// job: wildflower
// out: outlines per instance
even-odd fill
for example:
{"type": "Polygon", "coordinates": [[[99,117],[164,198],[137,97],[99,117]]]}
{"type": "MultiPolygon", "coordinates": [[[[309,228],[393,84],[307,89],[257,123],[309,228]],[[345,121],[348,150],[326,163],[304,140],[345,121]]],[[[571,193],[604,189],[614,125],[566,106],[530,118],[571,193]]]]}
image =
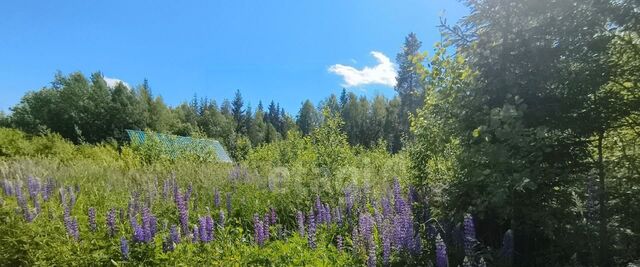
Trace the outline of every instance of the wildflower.
{"type": "Polygon", "coordinates": [[[218,225],[222,228],[226,227],[225,226],[225,215],[224,211],[220,210],[219,213],[219,223],[218,225]]]}
{"type": "Polygon", "coordinates": [[[125,237],[121,237],[120,247],[121,249],[122,256],[124,260],[128,260],[129,258],[129,246],[126,238],[125,237]]]}
{"type": "Polygon", "coordinates": [[[23,213],[23,216],[27,222],[31,222],[34,218],[29,209],[27,201],[24,196],[22,190],[18,185],[15,190],[15,194],[17,199],[18,204],[21,209],[23,213]]]}
{"type": "Polygon", "coordinates": [[[31,176],[29,176],[28,179],[28,190],[30,198],[33,200],[38,196],[40,190],[40,186],[39,181],[38,179],[31,176]]]}
{"type": "Polygon", "coordinates": [[[337,242],[336,246],[339,252],[342,252],[343,248],[343,239],[341,235],[337,235],[336,238],[336,244],[337,242]]]}
{"type": "Polygon", "coordinates": [[[95,208],[91,207],[88,210],[88,215],[89,227],[91,231],[96,231],[97,226],[96,225],[96,212],[95,208]]]}
{"type": "Polygon", "coordinates": [[[277,222],[277,215],[275,209],[272,207],[270,210],[270,223],[271,225],[275,225],[277,222]]]}
{"type": "Polygon", "coordinates": [[[176,244],[180,243],[180,236],[177,229],[177,227],[175,224],[171,226],[169,235],[170,237],[172,242],[176,244]]]}
{"type": "Polygon", "coordinates": [[[439,267],[448,267],[448,263],[447,250],[446,246],[440,235],[441,234],[437,234],[436,239],[436,266],[439,267]]]}
{"type": "Polygon", "coordinates": [[[304,216],[302,212],[301,211],[297,211],[297,215],[296,215],[298,226],[298,232],[300,236],[304,236],[305,234],[305,229],[304,216]]]}
{"type": "Polygon", "coordinates": [[[232,208],[231,197],[231,193],[227,193],[226,196],[226,205],[227,213],[230,217],[232,214],[232,208]]]}
{"type": "Polygon", "coordinates": [[[3,186],[4,194],[7,196],[12,196],[13,194],[13,186],[12,182],[5,178],[4,180],[3,178],[3,186]]]}
{"type": "Polygon", "coordinates": [[[214,197],[214,204],[216,208],[219,208],[220,204],[220,193],[217,188],[216,190],[215,188],[214,197]]]}
{"type": "Polygon", "coordinates": [[[264,240],[268,240],[270,237],[270,226],[268,213],[264,215],[263,224],[263,230],[264,240]]]}
{"type": "Polygon", "coordinates": [[[44,201],[48,201],[55,187],[55,183],[52,178],[48,178],[46,183],[43,183],[42,188],[42,197],[44,201]]]}
{"type": "Polygon", "coordinates": [[[313,212],[308,213],[308,227],[307,231],[308,237],[308,244],[310,248],[315,249],[316,247],[316,224],[313,212]]]}
{"type": "Polygon", "coordinates": [[[385,219],[382,224],[380,235],[381,238],[382,248],[383,265],[388,265],[391,253],[391,237],[392,231],[389,219],[385,219]]]}
{"type": "Polygon", "coordinates": [[[117,231],[116,220],[116,213],[114,208],[111,208],[108,212],[107,214],[106,221],[109,236],[114,236],[117,231]]]}
{"type": "Polygon", "coordinates": [[[189,234],[188,215],[189,217],[188,211],[188,207],[184,197],[182,195],[178,190],[176,197],[176,204],[179,215],[179,220],[181,224],[182,228],[182,233],[183,235],[187,235],[189,234]]]}
{"type": "Polygon", "coordinates": [[[152,241],[154,237],[154,233],[152,230],[152,224],[151,226],[152,217],[151,213],[148,207],[144,206],[142,210],[142,223],[143,237],[143,241],[148,243],[152,241]]]}
{"type": "Polygon", "coordinates": [[[264,239],[264,235],[263,230],[264,230],[263,223],[260,219],[258,215],[259,214],[254,214],[254,238],[257,244],[260,246],[263,244],[264,239]]]}
{"type": "Polygon", "coordinates": [[[463,225],[464,229],[464,245],[465,253],[468,257],[469,256],[473,255],[473,248],[475,244],[476,240],[475,226],[474,223],[473,217],[469,214],[465,214],[464,217],[464,221],[463,225]]]}

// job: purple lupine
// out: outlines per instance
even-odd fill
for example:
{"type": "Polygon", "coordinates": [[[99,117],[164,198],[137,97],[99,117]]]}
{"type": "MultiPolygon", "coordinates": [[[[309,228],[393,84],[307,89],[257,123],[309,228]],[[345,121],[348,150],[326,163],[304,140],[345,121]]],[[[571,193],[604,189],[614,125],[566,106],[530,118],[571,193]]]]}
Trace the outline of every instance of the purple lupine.
{"type": "Polygon", "coordinates": [[[381,200],[382,213],[383,217],[387,218],[388,217],[391,215],[391,208],[389,199],[387,197],[383,197],[381,200]]]}
{"type": "Polygon", "coordinates": [[[215,189],[214,196],[214,204],[216,208],[219,208],[220,206],[220,193],[218,189],[215,189]]]}
{"type": "Polygon", "coordinates": [[[506,262],[511,262],[513,258],[514,246],[513,231],[510,229],[505,232],[505,233],[503,237],[503,244],[500,252],[500,256],[504,258],[506,262]]]}
{"type": "Polygon", "coordinates": [[[263,223],[260,219],[258,214],[254,214],[254,220],[253,218],[254,224],[254,238],[256,243],[260,246],[262,246],[264,240],[264,236],[263,229],[264,231],[263,223]]]}
{"type": "Polygon", "coordinates": [[[336,246],[339,252],[342,252],[343,250],[343,237],[341,235],[337,235],[336,238],[336,246]]]}
{"type": "Polygon", "coordinates": [[[226,227],[225,226],[225,214],[223,210],[220,210],[219,213],[219,220],[218,225],[222,228],[226,227]]]}
{"type": "Polygon", "coordinates": [[[165,179],[163,183],[163,194],[162,196],[165,201],[168,199],[170,188],[170,181],[167,179],[165,179]]]}
{"type": "Polygon", "coordinates": [[[314,207],[315,215],[315,219],[318,224],[322,223],[324,216],[323,211],[324,213],[324,207],[322,203],[319,195],[317,195],[316,198],[314,207]]]}
{"type": "Polygon", "coordinates": [[[204,217],[200,217],[199,220],[199,226],[198,230],[199,238],[202,242],[206,243],[209,242],[209,237],[207,231],[207,227],[206,218],[204,217]]]}
{"type": "Polygon", "coordinates": [[[472,215],[468,213],[464,215],[464,221],[463,225],[464,229],[464,246],[465,254],[470,257],[473,255],[474,246],[476,241],[476,235],[474,221],[472,215]]]}
{"type": "Polygon", "coordinates": [[[272,207],[270,210],[270,224],[272,225],[276,225],[277,223],[277,215],[275,209],[272,207]]]}
{"type": "Polygon", "coordinates": [[[79,240],[79,230],[78,225],[77,218],[73,217],[72,219],[71,217],[68,223],[68,234],[76,240],[76,241],[79,240]]]}
{"type": "Polygon", "coordinates": [[[29,195],[32,200],[36,198],[38,195],[40,191],[40,184],[38,179],[31,176],[29,176],[28,179],[28,189],[29,195]]]}
{"type": "Polygon", "coordinates": [[[226,193],[226,204],[227,214],[228,216],[232,216],[232,208],[231,197],[231,193],[227,192],[229,193],[226,193]]]}
{"type": "Polygon", "coordinates": [[[380,233],[381,240],[382,246],[382,255],[383,265],[386,266],[389,264],[390,257],[391,253],[391,239],[392,229],[390,224],[390,220],[387,218],[388,219],[384,219],[382,225],[380,233]]]}
{"type": "Polygon", "coordinates": [[[315,249],[317,244],[316,243],[316,224],[313,212],[309,212],[308,217],[308,225],[307,232],[308,240],[308,244],[311,249],[315,249]]]}
{"type": "Polygon", "coordinates": [[[152,224],[152,215],[148,207],[144,206],[142,209],[142,227],[144,236],[143,240],[148,243],[152,241],[154,237],[154,234],[152,224]]]}
{"type": "Polygon", "coordinates": [[[115,235],[117,231],[116,220],[116,213],[114,208],[111,208],[108,212],[106,218],[106,222],[109,236],[113,236],[115,235]]]}
{"type": "Polygon", "coordinates": [[[339,206],[337,206],[335,210],[334,208],[335,214],[334,219],[340,227],[341,225],[342,227],[343,219],[342,221],[342,216],[341,207],[339,206]]]}
{"type": "Polygon", "coordinates": [[[75,205],[77,200],[77,197],[76,192],[75,192],[73,187],[69,186],[68,188],[69,198],[69,206],[70,210],[71,208],[72,210],[75,205]]]}
{"type": "Polygon", "coordinates": [[[31,222],[34,218],[29,209],[27,201],[24,196],[22,190],[21,186],[16,186],[15,190],[15,194],[17,199],[18,204],[21,209],[22,210],[24,219],[28,222],[31,222]]]}
{"type": "Polygon", "coordinates": [[[129,246],[126,238],[125,237],[121,237],[120,247],[122,255],[122,257],[124,260],[128,260],[129,258],[129,246]]]}
{"type": "Polygon", "coordinates": [[[205,219],[206,219],[206,228],[209,241],[212,241],[214,238],[214,227],[215,223],[213,219],[210,215],[207,215],[205,219]]]}
{"type": "Polygon", "coordinates": [[[55,182],[52,178],[48,178],[46,183],[43,184],[42,192],[42,196],[44,201],[48,201],[50,198],[52,193],[55,188],[55,182]]]}
{"type": "Polygon", "coordinates": [[[376,253],[375,242],[372,242],[370,246],[369,247],[368,251],[367,266],[370,267],[375,267],[377,259],[376,258],[376,253]]]}
{"type": "Polygon", "coordinates": [[[193,225],[192,236],[191,234],[192,239],[192,243],[197,243],[199,240],[199,228],[197,224],[195,224],[193,225]]]}
{"type": "Polygon", "coordinates": [[[401,195],[401,190],[399,182],[397,178],[398,177],[395,177],[393,183],[393,188],[394,204],[394,208],[396,213],[401,213],[404,205],[405,205],[405,202],[401,195]]]}
{"type": "Polygon", "coordinates": [[[270,236],[270,230],[269,215],[268,213],[264,215],[263,224],[263,231],[264,239],[265,241],[269,240],[270,236]]]}
{"type": "Polygon", "coordinates": [[[7,196],[12,196],[13,194],[13,186],[12,182],[5,178],[3,180],[3,186],[4,194],[7,196]]]}
{"type": "Polygon", "coordinates": [[[181,238],[176,225],[175,224],[170,227],[169,235],[171,239],[172,242],[176,244],[180,243],[181,238]]]}
{"type": "Polygon", "coordinates": [[[436,266],[439,267],[448,267],[448,261],[447,250],[446,245],[440,235],[441,234],[437,234],[436,239],[436,266]]]}
{"type": "Polygon", "coordinates": [[[370,214],[365,212],[366,213],[361,214],[359,218],[358,225],[358,229],[362,242],[363,240],[363,245],[367,248],[368,248],[372,245],[373,241],[373,220],[370,214]]]}
{"type": "Polygon", "coordinates": [[[345,196],[346,214],[347,217],[351,216],[353,205],[353,200],[351,190],[348,188],[344,190],[345,196]]]}
{"type": "Polygon", "coordinates": [[[325,204],[324,211],[324,216],[325,214],[324,220],[326,224],[330,224],[332,222],[331,209],[329,205],[330,204],[325,204]]]}
{"type": "Polygon", "coordinates": [[[152,238],[150,239],[153,239],[158,231],[157,228],[157,218],[154,214],[150,215],[150,230],[152,238]]]}
{"type": "Polygon", "coordinates": [[[296,218],[297,218],[298,230],[299,235],[302,237],[305,235],[305,227],[304,216],[303,212],[299,211],[297,211],[296,218]]]}
{"type": "Polygon", "coordinates": [[[145,235],[143,227],[140,226],[136,224],[133,228],[133,240],[136,242],[141,242],[139,243],[146,242],[145,235]]]}
{"type": "Polygon", "coordinates": [[[354,227],[353,226],[351,235],[352,245],[352,250],[354,254],[357,254],[358,248],[360,247],[360,243],[361,243],[359,239],[360,239],[359,236],[358,227],[354,227]]]}
{"type": "Polygon", "coordinates": [[[188,221],[189,214],[188,213],[188,207],[186,202],[184,198],[178,189],[175,199],[177,209],[179,214],[179,220],[181,224],[183,237],[184,236],[186,236],[190,233],[188,221]]]}
{"type": "Polygon", "coordinates": [[[89,227],[91,231],[95,232],[97,228],[96,221],[96,211],[94,207],[90,207],[88,210],[88,217],[89,227]]]}

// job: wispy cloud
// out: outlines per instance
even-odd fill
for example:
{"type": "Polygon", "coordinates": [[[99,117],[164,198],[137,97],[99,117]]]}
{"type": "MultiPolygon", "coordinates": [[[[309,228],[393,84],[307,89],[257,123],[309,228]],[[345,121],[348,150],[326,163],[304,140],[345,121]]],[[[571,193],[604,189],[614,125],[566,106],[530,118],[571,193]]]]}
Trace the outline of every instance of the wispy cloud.
{"type": "Polygon", "coordinates": [[[336,64],[329,67],[328,71],[334,73],[343,77],[344,81],[342,86],[347,87],[353,87],[371,84],[377,84],[392,87],[396,85],[396,71],[395,66],[387,56],[380,52],[372,51],[371,55],[377,60],[378,64],[372,67],[365,67],[361,69],[357,69],[351,66],[336,64]]]}
{"type": "Polygon", "coordinates": [[[108,86],[111,88],[113,88],[119,83],[121,83],[128,88],[131,89],[131,86],[127,83],[121,80],[116,78],[112,78],[104,76],[103,78],[107,85],[108,86]]]}

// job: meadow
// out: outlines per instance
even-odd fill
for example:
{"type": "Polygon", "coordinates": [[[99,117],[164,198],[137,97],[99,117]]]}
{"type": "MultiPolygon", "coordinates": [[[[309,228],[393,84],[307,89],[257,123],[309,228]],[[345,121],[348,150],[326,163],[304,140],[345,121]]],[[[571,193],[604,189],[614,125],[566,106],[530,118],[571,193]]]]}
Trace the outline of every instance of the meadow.
{"type": "MultiPolygon", "coordinates": [[[[0,239],[0,262],[6,266],[101,265],[208,265],[223,266],[246,265],[279,266],[429,265],[438,261],[447,261],[447,249],[434,224],[431,239],[425,240],[420,236],[414,210],[422,202],[408,183],[404,154],[390,155],[384,149],[353,151],[346,145],[329,149],[347,149],[351,158],[329,160],[335,151],[324,152],[306,138],[299,137],[254,150],[242,164],[227,164],[194,160],[186,155],[180,158],[156,157],[151,162],[144,158],[151,154],[150,148],[104,145],[74,145],[54,134],[38,137],[30,137],[16,130],[1,129],[3,158],[1,162],[2,188],[0,239]],[[341,179],[327,179],[329,170],[341,179]],[[329,165],[316,165],[323,158],[329,165]],[[284,150],[297,156],[284,155],[284,150]]],[[[475,241],[473,219],[466,216],[462,228],[467,239],[461,238],[456,244],[471,249],[475,241]]],[[[484,261],[481,256],[474,254],[464,260],[484,261]]]]}

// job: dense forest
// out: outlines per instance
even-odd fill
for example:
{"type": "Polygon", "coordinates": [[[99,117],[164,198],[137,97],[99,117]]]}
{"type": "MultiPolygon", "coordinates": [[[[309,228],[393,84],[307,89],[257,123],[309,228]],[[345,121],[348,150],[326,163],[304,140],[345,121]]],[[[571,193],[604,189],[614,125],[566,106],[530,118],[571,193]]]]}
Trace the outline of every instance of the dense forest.
{"type": "MultiPolygon", "coordinates": [[[[323,256],[340,251],[349,234],[354,262],[339,257],[320,264],[414,265],[445,266],[483,266],[487,260],[491,266],[625,266],[640,259],[640,2],[632,0],[542,1],[489,0],[464,2],[472,13],[453,24],[441,19],[442,41],[426,52],[415,34],[408,34],[396,58],[398,71],[395,97],[390,99],[378,94],[372,99],[344,90],[317,103],[305,99],[296,115],[288,113],[275,101],[248,105],[238,90],[231,101],[197,97],[176,107],[168,106],[160,96],[154,96],[148,81],[131,89],[121,83],[109,88],[99,71],[86,78],[82,73],[57,74],[50,86],[26,94],[8,115],[0,115],[0,126],[18,129],[31,137],[55,133],[77,145],[108,144],[127,148],[124,129],[139,129],[179,135],[207,137],[221,140],[237,163],[229,176],[236,191],[236,182],[251,176],[266,177],[264,198],[283,205],[275,208],[291,215],[279,227],[295,227],[296,202],[278,203],[273,177],[298,177],[296,184],[306,189],[286,191],[288,199],[309,199],[310,219],[322,213],[321,197],[340,210],[340,205],[352,205],[351,192],[363,192],[351,222],[326,227],[323,256]],[[391,216],[406,223],[399,229],[410,241],[390,241],[385,229],[390,199],[394,200],[391,216]],[[370,232],[369,239],[357,239],[364,229],[370,232]]],[[[238,225],[263,224],[261,218],[237,210],[238,225]]],[[[306,229],[316,230],[315,217],[311,226],[301,222],[301,237],[306,229]]],[[[307,232],[309,246],[315,250],[317,243],[307,232]]],[[[398,225],[394,218],[388,224],[398,225]]]]}

